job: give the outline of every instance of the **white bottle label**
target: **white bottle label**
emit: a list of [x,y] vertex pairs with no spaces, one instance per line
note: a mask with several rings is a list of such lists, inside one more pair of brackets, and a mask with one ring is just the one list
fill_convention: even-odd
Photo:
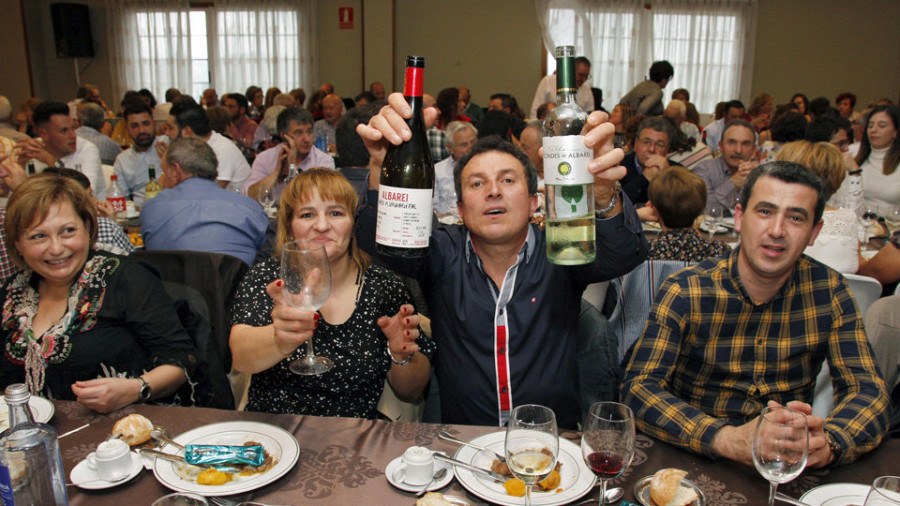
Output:
[[587,165],[593,158],[593,151],[584,145],[584,136],[578,135],[570,135],[568,136],[544,137],[543,144],[544,179],[546,185],[577,185],[590,184],[594,182],[593,177],[587,169]]
[[386,246],[406,248],[424,248],[428,246],[431,233],[432,221],[432,207],[433,189],[412,189],[380,185],[376,233],[376,242]]

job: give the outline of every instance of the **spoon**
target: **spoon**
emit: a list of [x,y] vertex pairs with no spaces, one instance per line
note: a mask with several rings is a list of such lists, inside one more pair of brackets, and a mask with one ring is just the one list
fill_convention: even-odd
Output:
[[186,447],[174,441],[168,434],[165,428],[159,426],[155,426],[151,431],[151,438],[158,441],[172,445],[184,452]]
[[[624,489],[621,487],[613,487],[615,488],[608,489],[605,494],[603,504],[610,504],[614,503],[618,501],[623,497],[624,493]],[[598,499],[589,499],[576,504],[576,506],[586,504],[594,503],[598,503]]]
[[464,441],[457,438],[445,431],[440,431],[438,435],[439,438],[476,449],[493,454],[501,463],[506,463],[506,458],[502,455],[487,448]]
[[416,493],[416,497],[421,497],[431,487],[433,483],[442,479],[447,473],[448,469],[444,467],[435,472],[433,476],[431,481],[429,482]]

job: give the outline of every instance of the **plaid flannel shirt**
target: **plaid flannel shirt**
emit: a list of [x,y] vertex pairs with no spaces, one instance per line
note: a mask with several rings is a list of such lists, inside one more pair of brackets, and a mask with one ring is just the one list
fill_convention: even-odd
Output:
[[825,428],[843,448],[839,463],[850,462],[879,445],[887,429],[889,399],[885,384],[876,368],[858,309],[840,274],[803,255],[779,293],[766,303],[754,304],[739,280],[737,270],[738,247],[729,257],[708,260],[673,275],[660,288],[642,337],[637,343],[621,388],[622,400],[634,410],[640,430],[676,446],[712,456],[711,441],[723,425],[739,425],[754,419],[770,399],[783,404],[795,399],[810,403],[821,362],[828,358],[835,388],[835,408],[825,421]]
[[429,147],[432,153],[432,160],[436,163],[450,156],[450,152],[446,145],[447,143],[446,133],[443,131],[435,127],[431,127],[426,131]]

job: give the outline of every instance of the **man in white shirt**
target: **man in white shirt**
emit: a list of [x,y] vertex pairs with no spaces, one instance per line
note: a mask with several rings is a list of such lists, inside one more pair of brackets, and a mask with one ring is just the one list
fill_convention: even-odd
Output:
[[[576,94],[576,101],[585,111],[589,113],[593,111],[595,107],[593,95],[590,86],[587,82],[591,73],[591,63],[585,56],[581,56],[575,59],[575,75],[577,91]],[[530,111],[529,118],[537,118],[537,108],[547,102],[556,102],[557,93],[556,84],[556,73],[543,77],[538,86]]]
[[459,217],[457,206],[458,200],[454,180],[454,172],[457,162],[464,156],[470,152],[477,140],[477,130],[470,122],[454,121],[449,123],[446,130],[447,138],[447,147],[452,155],[435,164],[435,184],[433,202],[434,211],[439,217],[451,215]]
[[168,121],[171,132],[178,132],[178,137],[189,136],[195,136],[207,142],[215,153],[218,160],[218,172],[217,183],[221,187],[241,188],[250,175],[250,166],[237,146],[229,139],[210,129],[208,116],[204,110],[195,104],[185,101],[174,103]]
[[119,184],[128,199],[133,200],[136,206],[142,206],[144,202],[145,188],[149,180],[149,167],[153,166],[155,170],[155,177],[160,178],[162,174],[161,159],[156,148],[157,142],[167,143],[168,138],[164,136],[157,137],[155,132],[156,126],[152,116],[153,112],[145,103],[128,105],[123,113],[123,119],[127,133],[133,139],[134,143],[131,148],[121,153],[115,160],[115,171]]
[[77,169],[89,178],[94,195],[99,200],[106,200],[106,185],[102,170],[99,152],[95,145],[76,135],[68,105],[59,102],[45,101],[35,107],[32,118],[38,137],[19,142],[20,153],[18,162],[25,167],[29,160],[35,160],[36,169],[40,171],[47,166],[66,167]]

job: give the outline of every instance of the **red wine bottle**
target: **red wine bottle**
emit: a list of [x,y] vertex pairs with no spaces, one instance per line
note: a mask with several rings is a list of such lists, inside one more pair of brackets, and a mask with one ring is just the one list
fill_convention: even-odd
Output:
[[407,56],[404,95],[412,110],[412,116],[406,121],[412,133],[410,140],[389,148],[383,162],[380,178],[376,236],[376,249],[381,254],[407,258],[424,256],[428,248],[432,224],[432,204],[434,180],[434,169],[423,117],[423,90],[424,56]]

